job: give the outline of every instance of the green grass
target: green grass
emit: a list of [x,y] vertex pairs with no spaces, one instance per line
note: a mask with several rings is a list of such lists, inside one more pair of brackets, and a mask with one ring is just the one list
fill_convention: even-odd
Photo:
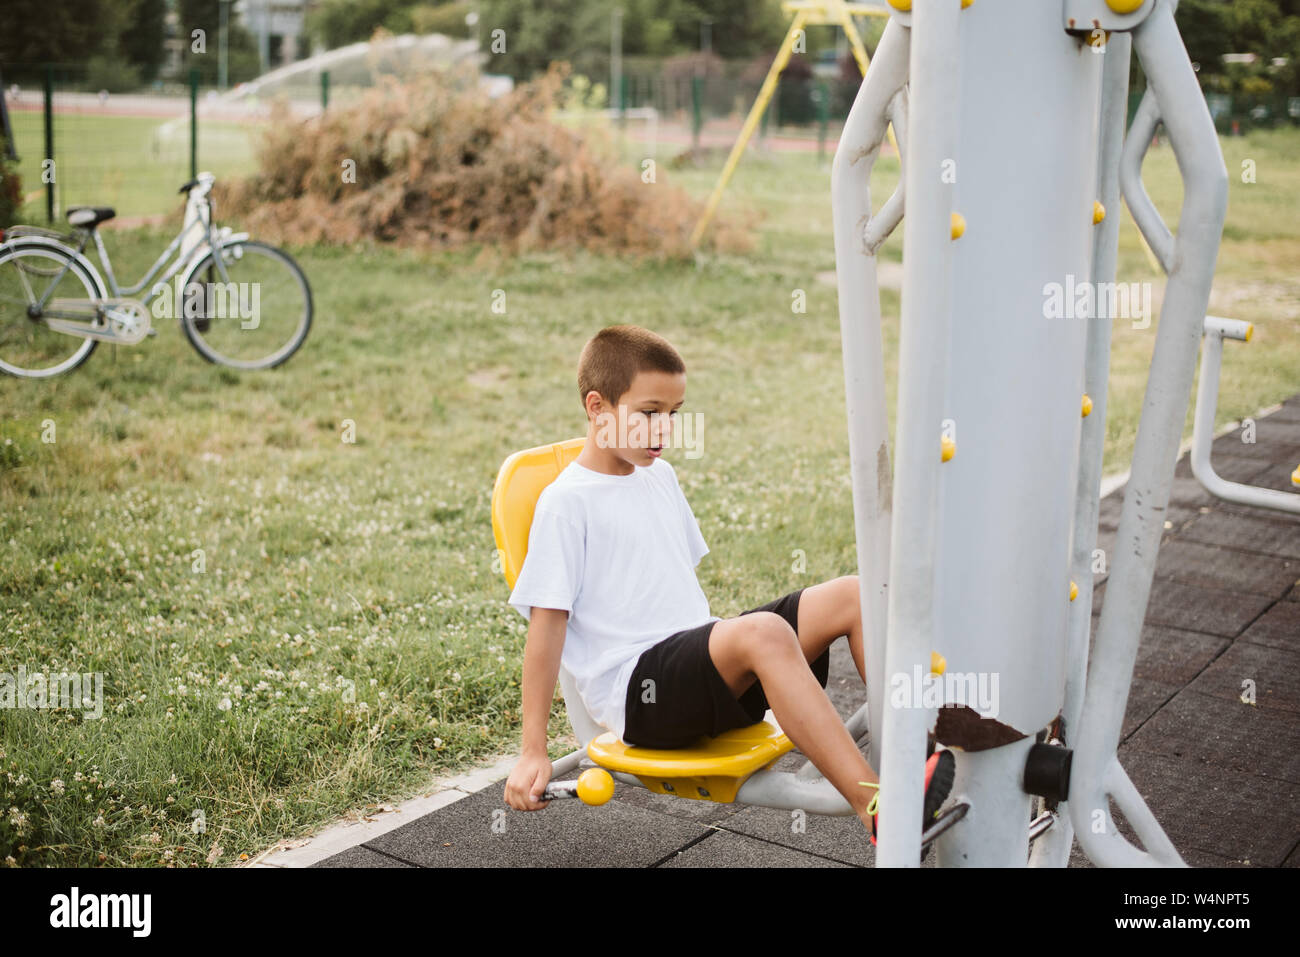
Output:
[[[582,344],[603,325],[630,321],[656,330],[675,344],[689,365],[686,412],[705,412],[704,457],[671,456],[712,550],[698,572],[715,614],[728,616],[788,590],[856,570],[838,314],[834,286],[815,277],[834,268],[827,171],[811,156],[788,154],[744,161],[723,209],[762,212],[757,249],[746,255],[705,255],[698,265],[638,263],[583,254],[502,258],[490,249],[434,254],[375,248],[293,250],[313,283],[317,322],[303,350],[279,371],[246,375],[204,364],[172,323],[137,348],[101,347],[79,371],[49,382],[0,380],[0,621],[0,660],[9,671],[103,673],[104,718],[85,721],[76,710],[0,711],[0,858],[24,865],[222,865],[323,824],[350,810],[419,793],[433,777],[518,748],[520,671],[526,629],[494,564],[489,502],[497,467],[510,451],[583,433],[574,369]],[[1235,419],[1295,392],[1300,375],[1298,196],[1297,134],[1259,134],[1223,144],[1229,167],[1257,157],[1258,184],[1233,184],[1216,290],[1255,289],[1227,314],[1259,323],[1253,343],[1227,349],[1218,418]],[[1140,332],[1117,323],[1106,471],[1127,467],[1156,326]],[[168,237],[136,229],[107,236],[119,276],[140,275]],[[1179,199],[1172,156],[1162,147],[1148,157],[1148,182],[1169,219]],[[898,294],[886,292],[884,328],[892,421],[896,367]],[[1152,277],[1130,223],[1121,232],[1120,279]],[[701,195],[711,187],[717,168],[659,174]],[[560,701],[549,725],[553,757],[574,747]],[[892,188],[897,166],[879,163],[877,206]],[[791,313],[792,289],[807,291],[807,314]],[[888,240],[883,256],[898,260],[902,233]],[[495,289],[506,291],[506,314],[491,310]],[[340,440],[347,419],[355,423],[356,443]],[[806,571],[791,572],[795,550],[806,554]]]

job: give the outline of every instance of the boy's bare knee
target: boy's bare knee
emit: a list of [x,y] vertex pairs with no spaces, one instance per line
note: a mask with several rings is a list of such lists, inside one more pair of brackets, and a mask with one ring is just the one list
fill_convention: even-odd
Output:
[[801,653],[798,638],[794,630],[783,617],[773,612],[763,611],[746,615],[748,632],[746,642],[751,654],[756,657],[784,656],[792,652]]

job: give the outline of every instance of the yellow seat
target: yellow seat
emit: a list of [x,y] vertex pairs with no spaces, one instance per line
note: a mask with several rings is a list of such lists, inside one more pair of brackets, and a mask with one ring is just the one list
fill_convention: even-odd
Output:
[[585,443],[585,436],[517,452],[507,457],[499,470],[492,497],[491,511],[494,536],[508,588],[513,589],[525,559],[528,539],[536,504],[541,493],[581,451]]
[[[587,753],[601,767],[634,775],[651,791],[695,799],[731,803],[744,780],[793,749],[793,743],[775,724],[764,721],[711,738],[703,735],[695,746],[678,749],[653,749],[628,746],[591,720],[562,668],[561,683],[575,733],[588,742]],[[585,436],[512,453],[498,471],[491,507],[494,537],[507,584],[512,590],[524,563],[535,505],[543,489],[582,451]]]
[[773,723],[762,721],[753,725],[728,731],[713,738],[702,736],[693,747],[678,749],[657,749],[629,746],[617,739],[613,733],[607,732],[592,740],[587,747],[588,755],[601,767],[634,775],[651,791],[687,798],[725,803],[733,802],[742,783],[755,772],[773,764],[783,755],[793,749],[793,742]]

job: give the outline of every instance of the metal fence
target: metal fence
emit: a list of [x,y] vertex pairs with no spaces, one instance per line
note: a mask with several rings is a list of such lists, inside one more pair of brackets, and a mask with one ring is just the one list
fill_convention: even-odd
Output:
[[[73,205],[113,205],[122,221],[160,216],[180,207],[175,189],[199,168],[213,171],[220,180],[254,171],[258,136],[273,97],[287,96],[299,114],[308,114],[355,98],[380,75],[401,73],[391,50],[382,58],[346,50],[332,51],[316,64],[300,64],[269,84],[263,79],[227,92],[202,84],[196,71],[184,82],[162,83],[131,93],[108,93],[90,65],[5,65],[2,78],[22,188],[21,222],[57,221]],[[661,122],[685,130],[684,141],[713,146],[731,138],[755,99],[765,72],[764,60],[726,61],[713,57],[690,62],[629,58],[609,105],[642,112],[651,107]],[[825,58],[801,62],[782,76],[761,129],[831,142],[861,82],[849,60]],[[1244,133],[1257,128],[1300,124],[1300,98],[1281,95],[1232,96],[1209,92],[1207,100],[1217,128],[1224,134]],[[1130,118],[1142,93],[1136,88],[1130,94]]]
[[2,78],[23,200],[17,217],[22,222],[60,221],[68,208],[80,205],[112,206],[122,222],[153,218],[181,208],[176,189],[200,168],[213,171],[219,178],[246,174],[255,168],[255,147],[260,118],[242,107],[228,108],[215,88],[201,85],[196,71],[183,83],[163,83],[131,93],[110,93],[98,87],[87,65],[6,66]]

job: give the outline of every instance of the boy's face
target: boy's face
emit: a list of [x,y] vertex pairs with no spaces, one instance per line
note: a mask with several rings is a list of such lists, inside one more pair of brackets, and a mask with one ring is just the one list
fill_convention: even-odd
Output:
[[[661,449],[670,443],[674,419],[684,400],[686,377],[684,373],[671,374],[659,371],[642,371],[637,373],[630,387],[619,400],[617,408],[610,408],[596,392],[590,393],[596,400],[588,406],[597,405],[595,425],[599,439],[608,434],[616,440],[601,446],[632,465],[650,465],[659,455]],[[626,422],[626,433],[620,427],[620,422]]]

